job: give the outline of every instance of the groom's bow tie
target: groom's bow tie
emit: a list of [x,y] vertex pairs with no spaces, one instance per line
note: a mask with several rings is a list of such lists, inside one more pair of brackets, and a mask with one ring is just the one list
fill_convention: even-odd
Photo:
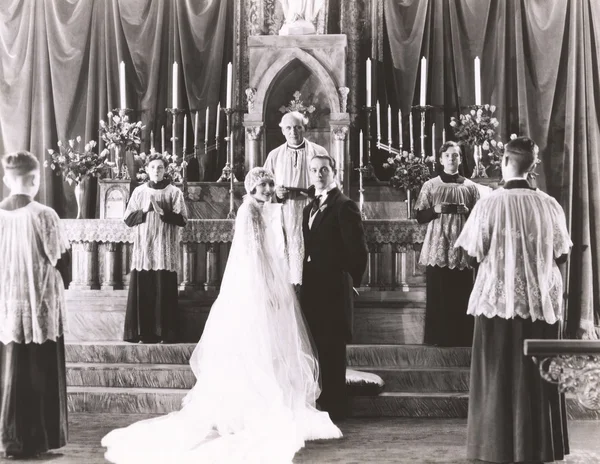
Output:
[[318,211],[320,207],[320,203],[323,196],[322,194],[318,194],[320,195],[316,195],[312,202],[310,214],[313,215]]

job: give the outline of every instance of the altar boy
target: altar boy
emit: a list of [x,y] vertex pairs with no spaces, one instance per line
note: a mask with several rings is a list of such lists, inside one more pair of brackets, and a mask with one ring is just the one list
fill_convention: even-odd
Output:
[[526,178],[536,159],[538,148],[530,138],[520,136],[507,144],[501,166],[505,185],[482,199],[476,204],[455,245],[462,248],[480,263],[467,312],[475,317],[471,367],[467,443],[467,458],[499,463],[550,462],[562,459],[568,452],[565,403],[556,386],[542,380],[536,365],[523,354],[524,339],[557,339],[563,314],[562,281],[557,262],[565,259],[572,244],[568,234],[564,212],[554,198],[530,186]]
[[34,197],[39,190],[40,174],[39,162],[32,154],[24,151],[3,156],[2,161],[4,172],[3,181],[10,190],[10,196],[0,203],[0,254],[2,261],[0,268],[0,454],[20,458],[31,457],[48,450],[65,446],[67,438],[67,404],[63,324],[65,316],[64,283],[58,268],[63,260],[68,244],[61,230],[58,216],[54,210],[35,201]]

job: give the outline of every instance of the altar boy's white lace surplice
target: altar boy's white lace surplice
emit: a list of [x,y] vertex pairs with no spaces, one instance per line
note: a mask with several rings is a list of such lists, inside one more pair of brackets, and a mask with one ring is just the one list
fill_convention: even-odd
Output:
[[11,211],[0,210],[0,254],[2,258],[0,269],[0,342],[7,344],[11,342],[22,343],[43,343],[49,340],[53,341],[63,335],[65,313],[64,284],[59,272],[54,266],[68,247],[68,243],[61,230],[59,217],[54,210],[36,202],[31,202],[27,206]]
[[[261,205],[251,197],[246,197],[237,214],[234,236],[219,295],[212,308],[201,339],[191,357],[190,364],[197,379],[196,384],[184,400],[182,409],[169,415],[136,423],[126,428],[112,431],[101,441],[108,449],[105,458],[117,464],[132,463],[282,463],[291,462],[296,451],[304,445],[305,440],[341,437],[341,432],[331,421],[328,414],[317,410],[314,403],[319,394],[318,365],[299,306],[289,279],[282,250],[283,240],[280,212],[272,211],[265,215]],[[278,204],[267,208],[281,208]]]
[[562,317],[563,288],[561,275],[555,259],[569,252],[572,243],[569,236],[563,211],[555,199],[538,190],[520,189],[499,189],[478,202],[466,223],[456,244],[480,262],[477,278],[472,291],[467,312],[472,315],[510,319],[516,316],[536,320],[544,320],[551,325]]

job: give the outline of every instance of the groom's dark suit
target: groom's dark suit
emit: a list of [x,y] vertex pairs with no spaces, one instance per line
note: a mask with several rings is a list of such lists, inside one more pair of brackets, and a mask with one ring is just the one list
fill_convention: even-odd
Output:
[[328,194],[309,227],[312,205],[308,205],[303,212],[303,231],[305,246],[305,253],[303,269],[303,281],[301,289],[301,306],[317,348],[321,373],[322,392],[318,402],[322,410],[327,410],[334,419],[346,416],[348,407],[345,390],[346,344],[351,339],[352,327],[351,317],[353,296],[352,286],[359,287],[367,263],[367,248],[359,209],[354,202],[340,192],[339,188],[333,188]]

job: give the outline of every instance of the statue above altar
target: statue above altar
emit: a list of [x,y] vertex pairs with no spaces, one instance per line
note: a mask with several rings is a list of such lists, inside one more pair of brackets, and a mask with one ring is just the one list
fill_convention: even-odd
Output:
[[323,0],[280,0],[285,19],[285,21],[278,35],[303,35],[316,34],[316,29],[314,25],[314,21],[319,11],[323,5]]

